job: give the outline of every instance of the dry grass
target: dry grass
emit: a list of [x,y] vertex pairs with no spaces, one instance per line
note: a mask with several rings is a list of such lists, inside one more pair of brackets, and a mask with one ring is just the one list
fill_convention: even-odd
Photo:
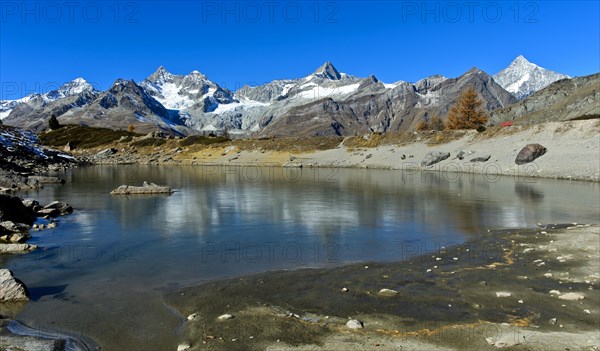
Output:
[[415,132],[411,131],[407,132],[399,132],[382,134],[376,133],[368,135],[368,138],[360,136],[347,137],[344,141],[344,146],[350,149],[371,148],[388,145],[402,146],[416,142],[424,142],[431,145],[443,144],[463,137],[469,131],[457,130],[451,130],[449,131],[425,131]]
[[474,141],[478,141],[490,139],[499,137],[508,136],[512,135],[527,129],[531,128],[532,126],[513,125],[508,127],[497,126],[493,126],[489,127],[483,132],[475,134]]
[[297,152],[309,152],[333,149],[337,147],[342,142],[343,138],[327,136],[327,137],[286,138],[253,139],[234,140],[228,144],[235,145],[238,149],[247,151],[256,150]]
[[53,147],[62,148],[69,142],[77,148],[84,149],[94,148],[106,145],[112,145],[118,141],[122,136],[139,136],[139,134],[120,131],[104,128],[88,127],[76,125],[65,125],[58,129],[45,131],[39,134],[39,138],[42,144]]

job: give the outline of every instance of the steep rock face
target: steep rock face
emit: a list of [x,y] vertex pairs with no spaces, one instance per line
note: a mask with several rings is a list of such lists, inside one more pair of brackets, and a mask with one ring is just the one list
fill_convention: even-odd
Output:
[[162,65],[158,70],[139,84],[142,87],[153,97],[168,109],[185,111],[185,110],[193,107],[204,112],[211,112],[220,104],[228,104],[234,102],[233,95],[230,91],[221,87],[217,84],[211,81],[204,75],[198,71],[194,71],[188,75],[174,75],[168,72]]
[[372,78],[370,83],[375,85],[375,89],[361,94],[351,95],[343,100],[331,97],[295,107],[288,110],[281,116],[265,123],[265,129],[259,134],[265,136],[300,135],[351,135],[367,132],[383,132],[409,130],[415,127],[419,120],[439,115],[444,119],[457,98],[466,88],[473,87],[484,101],[484,107],[489,111],[515,103],[517,99],[501,87],[488,74],[474,67],[460,77],[449,79],[439,76],[429,77],[414,84],[401,82],[392,89],[386,89]]
[[504,88],[520,100],[544,88],[557,80],[570,78],[566,75],[549,70],[536,65],[530,62],[524,57],[520,55],[506,68],[493,76],[494,80]]
[[130,125],[136,126],[136,130],[144,132],[151,130],[161,129],[169,131],[179,130],[184,133],[185,128],[179,124],[178,115],[172,115],[166,108],[132,80],[119,79],[105,92],[100,94],[94,101],[83,108],[59,117],[59,121],[64,124],[78,124],[119,129],[123,129]]
[[[401,81],[386,85],[373,76],[359,78],[340,72],[328,61],[304,78],[276,80],[260,86],[244,86],[234,93],[218,85],[199,72],[194,71],[187,75],[174,75],[162,67],[139,84],[132,81],[118,80],[107,92],[99,93],[80,78],[66,84],[58,90],[42,95],[33,95],[20,100],[0,102],[0,115],[4,116],[9,109],[10,115],[4,119],[6,123],[36,131],[47,128],[49,116],[56,115],[61,123],[71,123],[122,129],[134,124],[137,131],[144,132],[158,129],[181,134],[227,132],[231,135],[325,135],[329,134],[348,135],[357,133],[413,130],[419,122],[439,115],[443,120],[461,92],[472,86],[484,102],[484,108],[489,111],[506,108],[519,100],[501,86],[510,87],[516,96],[529,93],[562,75],[540,68],[519,56],[509,67],[493,77],[475,67],[456,79],[436,75],[411,83]],[[528,105],[524,109],[529,112],[532,107]]]
[[564,121],[574,119],[600,117],[600,73],[597,74],[558,81],[532,95],[520,102],[505,108],[493,111],[490,116],[490,123],[496,124],[505,121],[513,120],[520,124],[533,124],[554,121]]

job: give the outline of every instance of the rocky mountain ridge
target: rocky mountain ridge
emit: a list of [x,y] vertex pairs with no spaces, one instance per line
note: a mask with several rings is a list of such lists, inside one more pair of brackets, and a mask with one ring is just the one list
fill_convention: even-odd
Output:
[[[508,68],[493,77],[475,67],[457,78],[447,78],[440,75],[431,76],[412,83],[400,81],[387,85],[373,76],[361,78],[342,73],[330,62],[326,62],[312,73],[302,78],[277,80],[258,86],[244,86],[234,92],[220,86],[198,71],[194,71],[187,75],[174,75],[161,66],[151,75],[139,83],[119,79],[108,91],[102,92],[93,89],[77,89],[78,84],[66,85],[61,94],[48,94],[58,98],[38,103],[36,97],[14,104],[4,123],[37,131],[45,128],[50,115],[57,115],[60,122],[124,129],[131,125],[141,132],[159,129],[175,134],[219,134],[225,132],[232,136],[319,135],[348,135],[365,132],[382,132],[414,129],[419,121],[438,116],[444,119],[449,109],[462,91],[468,87],[474,87],[484,101],[485,108],[490,112],[516,103],[524,91],[528,93],[558,77],[530,63],[520,55]],[[504,88],[511,88],[515,93],[511,93]]]

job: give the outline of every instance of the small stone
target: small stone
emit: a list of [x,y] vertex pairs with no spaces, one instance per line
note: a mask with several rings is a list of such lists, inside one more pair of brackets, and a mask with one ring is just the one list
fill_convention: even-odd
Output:
[[379,291],[379,295],[386,296],[394,296],[398,294],[398,291],[392,290],[393,289],[388,289],[384,288]]
[[555,325],[557,322],[557,318],[551,318],[548,322],[553,325]]
[[217,319],[222,321],[227,320],[233,319],[234,317],[233,315],[229,314],[224,314],[220,316]]
[[345,287],[340,290],[343,292],[348,292],[349,290],[349,289]]
[[364,327],[363,323],[361,321],[354,319],[350,319],[346,324],[347,327],[351,329],[363,329]]
[[561,294],[560,291],[556,290],[553,290],[549,291],[549,294],[555,295],[559,295]]
[[192,313],[194,314],[190,314],[187,318],[189,320],[194,320],[198,315],[198,313]]
[[433,270],[431,269],[427,269],[426,272],[431,272]]
[[517,303],[523,304],[524,302],[522,299],[517,301],[519,302]]
[[499,297],[511,297],[512,295],[512,293],[504,291],[499,291],[501,292],[496,292],[496,296]]
[[591,311],[588,309],[584,309],[583,312],[589,314],[591,314]]
[[179,344],[177,348],[177,351],[185,351],[190,349],[191,347],[191,345],[186,343],[181,343],[183,344]]
[[554,275],[551,273],[546,273],[545,272],[544,277],[551,277]]
[[585,298],[585,295],[578,293],[570,292],[559,296],[558,298],[564,300],[572,301],[581,300]]

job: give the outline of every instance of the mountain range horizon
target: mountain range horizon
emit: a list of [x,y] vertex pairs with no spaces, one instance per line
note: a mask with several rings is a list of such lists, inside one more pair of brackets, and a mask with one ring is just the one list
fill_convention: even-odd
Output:
[[[18,89],[14,91],[12,89],[3,89],[2,94],[0,97],[0,101],[18,100],[30,95],[43,94],[49,91],[58,89],[63,85],[75,82],[84,82],[93,86],[97,91],[107,90],[102,88],[96,82],[86,79],[84,74],[61,84],[56,81],[53,81],[45,86],[40,86],[41,88],[45,87],[47,91],[41,91],[44,89],[34,92],[23,89],[25,93],[21,93]],[[228,83],[224,82],[218,83],[223,87],[228,89],[233,92],[237,91],[247,85],[253,87],[259,86],[272,81],[266,81],[259,83],[258,80],[250,82],[236,82],[232,84],[232,88],[228,87]],[[164,65],[159,65],[154,72],[144,79],[146,79],[158,72],[162,71],[175,76],[187,76],[195,74],[199,74],[208,78],[201,70],[195,69],[188,73],[176,73],[172,72]],[[535,65],[540,68],[544,68],[532,63],[520,53],[505,69],[516,63],[523,62]],[[325,60],[313,73],[327,65],[332,66],[337,72],[337,68],[331,60]],[[124,80],[143,81],[135,78],[116,77],[112,82],[112,84],[119,80],[126,79]],[[398,82],[411,82],[410,80],[398,79],[386,84],[394,84]],[[439,73],[433,73],[420,79],[436,76],[445,76]],[[273,80],[282,80],[289,79],[289,77],[280,77]],[[12,96],[1,96],[7,94],[6,90]],[[477,65],[470,67],[478,69],[480,68]],[[369,74],[376,77],[376,74]],[[569,76],[565,74],[563,76]],[[500,71],[495,74],[500,73]]]
[[398,81],[391,83],[383,83],[374,75],[359,77],[341,72],[328,60],[308,75],[300,78],[284,78],[258,85],[245,84],[232,90],[215,82],[196,69],[186,75],[174,74],[161,65],[146,78],[140,81],[117,78],[109,89],[101,91],[81,77],[47,93],[29,95],[20,99],[0,101],[0,117],[5,123],[37,131],[46,127],[48,118],[55,114],[62,122],[122,129],[132,124],[140,130],[157,129],[177,134],[210,133],[227,133],[240,136],[270,136],[287,135],[298,129],[305,135],[339,135],[372,132],[398,131],[414,129],[417,123],[439,115],[444,119],[457,97],[468,87],[473,87],[483,100],[485,109],[489,112],[515,103],[559,80],[572,77],[537,66],[520,54],[504,69],[492,76],[475,66],[457,78],[450,78],[437,74],[425,77],[415,82]]

